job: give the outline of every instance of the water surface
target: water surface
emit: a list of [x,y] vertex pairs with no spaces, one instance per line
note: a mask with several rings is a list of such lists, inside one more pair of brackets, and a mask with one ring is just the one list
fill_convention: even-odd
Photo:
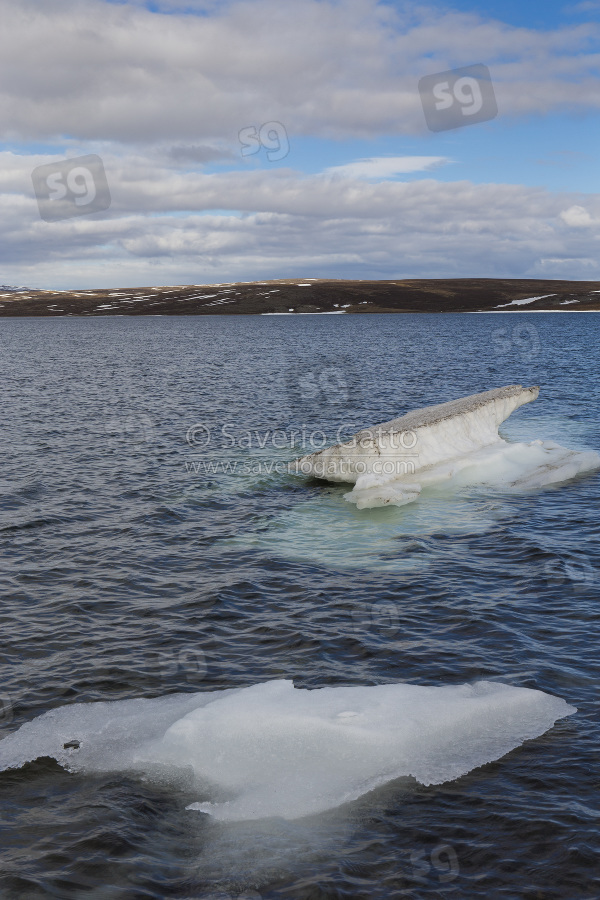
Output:
[[66,704],[238,687],[288,677],[302,688],[408,682],[435,686],[487,679],[554,693],[580,710],[541,737],[451,783],[431,788],[398,781],[332,812],[293,822],[220,823],[184,808],[192,801],[184,779],[161,783],[130,774],[73,776],[47,758],[0,775],[0,896],[9,898],[320,897],[593,898],[600,896],[598,817],[598,498],[597,474],[525,495],[473,491],[435,493],[407,507],[359,510],[342,499],[346,488],[267,470],[307,450],[306,440],[329,440],[422,406],[512,383],[540,384],[540,399],[516,412],[501,429],[507,439],[551,438],[568,447],[600,449],[598,356],[600,319],[592,314],[518,314],[501,315],[416,315],[47,319],[3,320],[0,332],[3,397],[2,560],[2,736],[44,712]]

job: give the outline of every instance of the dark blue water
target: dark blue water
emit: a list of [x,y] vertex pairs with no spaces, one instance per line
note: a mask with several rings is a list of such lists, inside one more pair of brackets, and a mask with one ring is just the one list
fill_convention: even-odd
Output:
[[237,687],[285,676],[301,687],[409,682],[439,686],[486,678],[547,691],[575,705],[579,712],[497,761],[443,786],[392,784],[342,809],[301,821],[225,825],[184,809],[190,800],[183,783],[159,784],[131,775],[72,775],[47,758],[0,774],[0,897],[5,898],[385,898],[599,898],[600,892],[598,701],[600,618],[598,564],[598,475],[524,495],[464,491],[454,496],[422,498],[411,506],[360,511],[343,500],[344,489],[268,469],[311,449],[307,441],[328,441],[416,408],[511,383],[541,384],[540,400],[516,412],[501,430],[508,439],[552,438],[567,447],[600,449],[598,315],[505,314],[501,315],[112,318],[3,320],[0,333],[3,395],[1,517],[1,735],[45,712],[65,704]]

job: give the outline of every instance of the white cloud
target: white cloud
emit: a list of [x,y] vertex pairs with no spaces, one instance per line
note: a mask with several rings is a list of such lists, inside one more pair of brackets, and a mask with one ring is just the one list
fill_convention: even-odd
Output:
[[598,108],[600,99],[594,43],[598,36],[598,27],[588,24],[546,32],[511,27],[474,16],[411,5],[404,13],[376,0],[296,0],[282,5],[281,0],[240,0],[234,3],[200,4],[205,15],[161,14],[130,3],[116,4],[92,0],[0,0],[0,131],[6,138],[47,139],[65,134],[84,140],[210,144],[220,140],[235,145],[239,129],[273,120],[282,122],[290,135],[316,135],[339,138],[426,131],[417,86],[420,76],[483,60],[492,71],[501,114],[543,112],[553,109]]
[[600,11],[600,0],[582,0],[584,1],[571,5],[569,5],[565,8],[567,12],[578,13],[583,13]]
[[[101,0],[0,0],[0,133],[9,140],[61,141],[61,158],[99,152],[104,162],[113,202],[110,211],[54,224],[40,221],[31,183],[31,170],[58,157],[0,153],[0,281],[58,287],[193,282],[292,276],[378,277],[490,275],[599,276],[600,201],[596,195],[561,194],[513,185],[442,184],[429,177],[404,183],[395,176],[428,172],[452,160],[441,156],[375,157],[329,168],[320,174],[305,175],[295,170],[294,142],[300,135],[340,139],[426,132],[417,84],[420,76],[480,61],[490,66],[501,115],[600,107],[595,44],[600,31],[591,24],[545,32],[512,27],[478,17],[408,3],[402,10],[375,0],[162,0],[157,13],[147,10],[142,0],[108,3]],[[283,122],[290,138],[289,168],[257,168],[255,156],[241,159],[239,129],[271,121]],[[205,164],[230,163],[237,158],[240,171],[201,172]]]
[[[0,281],[43,287],[79,287],[193,283],[303,276],[354,277],[533,277],[600,278],[598,243],[600,236],[600,196],[550,192],[544,189],[502,184],[442,183],[430,178],[408,182],[367,180],[350,176],[307,175],[289,170],[242,171],[218,174],[182,173],[149,154],[104,159],[114,201],[110,211],[53,224],[40,221],[29,178],[30,168],[48,159],[3,154],[0,161]],[[571,227],[585,219],[586,229]],[[232,214],[217,214],[209,210],[230,210]]]
[[384,179],[400,174],[406,174],[433,169],[450,161],[446,157],[424,156],[414,156],[412,157],[384,157],[364,159],[355,162],[326,169],[324,173],[354,178]]
[[560,213],[560,217],[568,226],[578,228],[591,226],[597,222],[584,207],[578,205],[574,205]]

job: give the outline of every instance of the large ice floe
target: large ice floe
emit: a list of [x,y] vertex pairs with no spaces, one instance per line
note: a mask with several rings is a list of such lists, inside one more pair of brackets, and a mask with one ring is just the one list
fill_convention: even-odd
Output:
[[401,506],[415,500],[425,486],[451,482],[458,487],[469,485],[487,485],[512,489],[532,489],[567,480],[579,474],[600,468],[600,454],[594,451],[571,451],[550,440],[508,443],[499,436],[498,428],[514,410],[538,398],[539,388],[510,385],[445,403],[416,410],[394,420],[362,430],[347,441],[305,456],[291,464],[291,471],[332,481],[354,483],[355,487],[344,497],[362,509],[390,504]]
[[0,770],[19,767],[38,758],[51,757],[71,772],[143,772],[146,777],[163,779],[187,773],[192,802],[188,807],[224,820],[246,820],[277,816],[293,819],[335,808],[399,777],[410,776],[425,785],[439,784],[457,778],[508,753],[528,739],[536,738],[552,727],[556,721],[577,711],[562,699],[537,690],[484,681],[471,684],[437,687],[398,683],[374,686],[328,687],[312,690],[296,689],[291,681],[276,680],[244,688],[165,696],[161,698],[75,704],[49,711],[0,741]]

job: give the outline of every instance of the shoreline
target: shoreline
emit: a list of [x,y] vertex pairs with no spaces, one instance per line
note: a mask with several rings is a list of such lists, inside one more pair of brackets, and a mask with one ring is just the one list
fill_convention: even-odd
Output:
[[[66,318],[81,320],[113,318],[136,319],[159,318],[185,319],[206,318],[233,318],[231,314],[205,316],[194,314],[151,313],[134,316],[123,314],[85,315],[73,313],[50,316],[37,314],[31,315],[20,315],[4,316],[8,320],[43,319],[57,320]],[[367,314],[374,316],[381,315],[400,316],[404,315],[437,316],[480,315],[495,314],[516,314],[520,316],[527,313],[538,314],[593,314],[600,313],[600,309],[568,310],[515,310],[507,311],[498,310],[433,312],[401,311],[378,311]],[[292,313],[288,314],[274,313],[257,314],[253,313],[238,313],[235,317],[239,318],[248,317],[256,318],[268,316],[279,316],[286,315],[290,317],[330,315],[330,313]]]
[[164,316],[255,315],[278,316],[309,315],[359,315],[385,313],[395,314],[541,312],[600,312],[600,282],[527,279],[471,279],[364,280],[290,279],[263,282],[245,282],[204,285],[159,286],[79,291],[9,290],[0,293],[0,318],[126,316]]

